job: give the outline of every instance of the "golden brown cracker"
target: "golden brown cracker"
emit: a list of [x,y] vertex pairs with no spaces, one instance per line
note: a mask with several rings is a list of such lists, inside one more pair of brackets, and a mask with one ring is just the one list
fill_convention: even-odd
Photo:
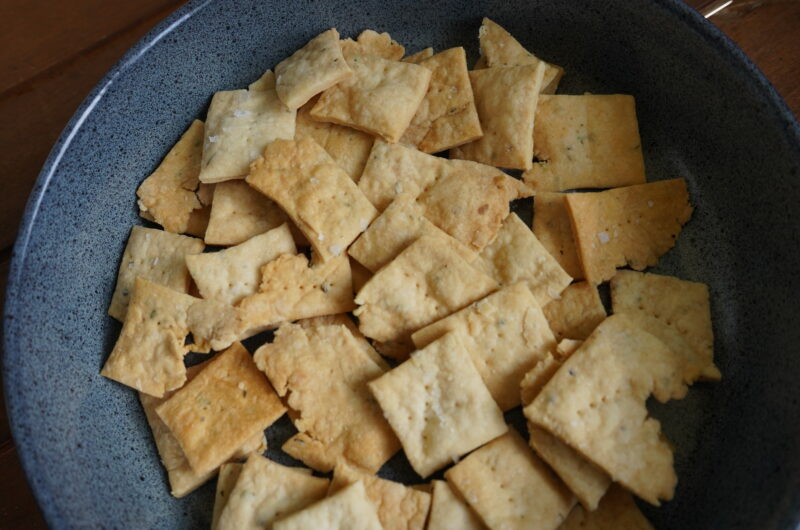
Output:
[[336,314],[316,317],[299,320],[295,324],[305,328],[314,329],[325,326],[336,325],[342,325],[347,328],[364,352],[368,354],[373,361],[385,371],[389,370],[390,366],[377,352],[358,329],[356,324],[348,314]]
[[392,39],[388,32],[378,33],[373,30],[364,30],[355,41],[351,39],[344,39],[339,43],[344,54],[357,54],[374,55],[392,61],[397,61],[401,59],[405,53],[404,47]]
[[367,496],[363,483],[359,481],[301,511],[275,522],[272,530],[306,530],[310,529],[321,530],[356,529],[361,530],[383,530],[376,509]]
[[575,279],[583,279],[584,275],[574,238],[570,217],[566,207],[565,195],[560,193],[538,192],[533,199],[534,211],[532,227],[534,234],[551,255],[555,258],[566,272]]
[[428,47],[423,49],[416,53],[403,58],[402,61],[411,63],[418,64],[434,55],[434,51],[432,47]]
[[557,339],[585,340],[591,333],[606,317],[606,312],[599,295],[597,287],[587,282],[577,282],[567,287],[561,294],[543,307],[544,313]]
[[486,528],[481,521],[478,515],[458,496],[447,482],[440,480],[433,480],[433,493],[427,530],[447,530],[451,529],[470,530],[481,530]]
[[288,221],[286,214],[281,210],[279,206],[241,180],[219,183],[215,186],[209,219],[204,238],[206,244],[225,246],[238,245],[258,235],[278,227]]
[[595,510],[591,510],[581,506],[577,506],[572,510],[562,526],[561,530],[605,530],[609,529],[628,530],[653,530],[653,527],[639,509],[631,495],[625,489],[618,485],[612,485]]

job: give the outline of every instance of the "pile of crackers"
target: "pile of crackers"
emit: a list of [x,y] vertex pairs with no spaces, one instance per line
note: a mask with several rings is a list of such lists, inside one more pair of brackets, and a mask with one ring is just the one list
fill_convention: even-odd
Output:
[[[482,528],[651,528],[630,493],[654,505],[672,498],[677,481],[671,447],[644,405],[650,395],[663,402],[684,397],[690,383],[721,378],[714,362],[708,288],[703,284],[642,271],[670,249],[693,211],[684,179],[646,181],[633,97],[625,95],[554,95],[564,69],[536,58],[495,22],[485,18],[479,32],[481,59],[469,71],[463,47],[410,54],[388,35],[365,30],[355,41],[326,30],[245,89],[216,92],[204,123],[196,120],[137,191],[140,215],[164,228],[132,227],[108,313],[124,325],[101,374],[138,391],[174,496],[182,498],[218,473],[213,528],[401,528],[405,529]],[[297,431],[280,449],[307,467],[290,467],[265,458],[265,430],[287,413]],[[425,483],[408,486],[376,475],[399,450]],[[533,198],[532,228],[510,210],[510,201]],[[521,406],[529,428],[523,434],[508,425],[503,413]],[[607,314],[597,287],[610,280],[611,316]],[[252,355],[240,342],[267,331],[259,347]],[[186,368],[187,353],[215,354],[208,361]],[[520,179],[498,168],[523,171]]]

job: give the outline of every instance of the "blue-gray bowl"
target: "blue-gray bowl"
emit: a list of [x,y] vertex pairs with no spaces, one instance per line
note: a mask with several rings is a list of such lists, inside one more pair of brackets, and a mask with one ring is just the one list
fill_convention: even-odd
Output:
[[679,482],[675,499],[659,509],[644,509],[659,528],[794,528],[800,520],[800,291],[800,128],[785,104],[753,64],[725,36],[678,0],[588,0],[392,2],[361,0],[345,3],[315,1],[197,0],[178,10],[137,44],[88,96],[52,150],[30,199],[14,251],[4,319],[4,380],[13,433],[26,474],[47,520],[53,527],[197,528],[209,523],[214,483],[182,500],[171,499],[136,394],[98,375],[120,327],[106,316],[118,263],[130,226],[138,221],[134,198],[136,186],[156,165],[193,118],[202,116],[213,91],[244,86],[318,33],[334,25],[346,36],[367,28],[388,31],[410,51],[464,45],[475,59],[480,18],[489,15],[542,57],[567,67],[562,92],[621,92],[636,95],[648,175],[653,179],[685,176],[697,211],[673,250],[662,261],[659,270],[711,285],[717,360],[725,376],[720,384],[695,385],[687,399],[652,408],[675,445]]

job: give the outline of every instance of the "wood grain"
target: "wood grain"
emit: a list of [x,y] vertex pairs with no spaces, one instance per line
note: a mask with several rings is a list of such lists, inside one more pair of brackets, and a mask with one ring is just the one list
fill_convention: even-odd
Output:
[[46,524],[28,486],[15,449],[10,441],[4,444],[0,444],[0,468],[2,472],[2,480],[0,480],[0,528],[33,530],[46,529]]

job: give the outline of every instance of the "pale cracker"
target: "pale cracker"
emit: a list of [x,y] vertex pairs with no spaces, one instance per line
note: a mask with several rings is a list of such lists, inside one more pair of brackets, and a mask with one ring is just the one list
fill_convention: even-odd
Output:
[[346,327],[364,352],[368,354],[373,361],[385,371],[389,371],[390,367],[383,357],[375,350],[369,342],[358,329],[356,324],[349,315],[345,314],[328,315],[299,320],[295,323],[305,328],[313,329],[325,326],[338,325],[342,325]]
[[613,315],[600,324],[580,348],[565,362],[530,405],[523,410],[527,419],[558,437],[610,475],[613,481],[619,482],[648,502],[658,505],[660,499],[671,499],[677,479],[674,471],[672,449],[661,432],[659,422],[649,416],[644,403],[651,393],[661,402],[685,396],[687,389],[683,382],[680,365],[669,348],[652,335],[641,330],[623,315]]
[[499,67],[470,71],[469,75],[483,134],[482,138],[450,150],[450,158],[471,160],[495,166],[513,169],[531,169],[533,158],[533,146],[534,119],[544,68],[542,62],[538,67],[530,66]]
[[424,530],[431,502],[431,493],[418,490],[406,485],[376,476],[342,462],[335,467],[329,493],[334,493],[353,483],[360,481],[364,484],[365,490],[369,499],[376,507],[379,519],[385,530]]
[[546,94],[555,93],[559,82],[564,73],[563,68],[543,61],[529,52],[512,36],[503,28],[488,18],[484,18],[479,33],[479,38],[481,57],[484,64],[475,66],[475,69],[510,66],[529,65],[537,66],[540,62],[545,64],[544,78],[542,84],[541,93]]
[[315,477],[298,472],[294,468],[285,466],[259,455],[251,455],[244,466],[226,505],[221,514],[217,528],[221,530],[261,530],[272,527],[274,522],[300,510],[325,497],[329,484],[329,479]]
[[198,178],[202,153],[204,126],[202,121],[194,120],[178,141],[169,151],[155,171],[142,182],[136,192],[140,211],[149,213],[153,221],[163,226],[165,230],[176,233],[186,233],[192,211],[201,208],[201,203],[195,193],[199,183]]
[[544,386],[567,359],[582,345],[582,341],[576,341],[568,339],[563,339],[558,344],[554,352],[550,352],[537,362],[524,376],[520,384],[520,388],[521,402],[523,406],[529,405],[539,393]]
[[565,194],[544,192],[538,192],[533,199],[534,212],[532,227],[534,234],[551,255],[557,260],[566,273],[575,279],[584,279],[583,271],[574,238],[570,217],[566,207]]
[[191,381],[155,410],[158,415],[171,431],[179,443],[193,470],[201,474],[216,468],[228,459],[244,441],[263,431],[287,411],[264,376],[258,369],[247,350],[238,342],[230,348],[217,356]]
[[452,529],[467,530],[482,530],[486,528],[481,521],[478,515],[458,496],[447,482],[440,480],[433,480],[433,494],[427,530],[448,530]]
[[311,115],[314,119],[331,122],[355,128],[381,137],[390,142],[397,142],[409,125],[416,111],[426,94],[431,77],[431,71],[424,67],[414,64],[387,60],[374,55],[349,54],[345,51],[346,60],[354,75],[325,91],[311,111]]
[[653,527],[636,504],[630,493],[617,484],[611,486],[594,511],[578,505],[572,510],[560,530],[653,530]]
[[428,47],[423,49],[416,53],[403,58],[402,61],[411,63],[418,64],[431,57],[434,55],[434,51],[432,47]]
[[216,300],[230,305],[234,304],[246,296],[257,293],[260,282],[262,266],[283,254],[295,254],[297,250],[287,223],[254,237],[243,243],[218,252],[192,255],[186,257],[186,264],[203,298]]
[[240,463],[226,463],[221,466],[219,472],[216,486],[214,506],[212,516],[211,530],[216,530],[218,525],[219,518],[228,501],[231,493],[240,474],[244,464]]
[[250,163],[259,157],[265,146],[276,139],[292,139],[295,133],[295,111],[287,108],[279,99],[275,89],[269,88],[264,90],[243,90],[221,91],[214,94],[207,115],[202,165],[199,180],[204,183],[212,183],[244,178],[248,173]]
[[207,229],[204,237],[206,244],[226,246],[236,245],[244,242],[255,236],[276,228],[287,222],[288,218],[278,205],[241,180],[216,183]]
[[180,293],[187,293],[190,276],[185,264],[185,255],[201,253],[204,248],[203,242],[195,238],[171,233],[166,231],[138,226],[133,226],[120,264],[116,285],[108,311],[109,315],[120,321],[124,321],[126,312],[136,278],[139,277],[165,286]]
[[617,267],[628,265],[637,271],[656,264],[660,256],[673,247],[682,226],[690,219],[693,209],[690,204],[685,180],[681,178],[620,188],[594,193],[577,193],[567,194],[565,199],[572,224],[578,251],[587,281],[597,284],[614,277]]
[[385,32],[380,34],[372,30],[365,30],[358,36],[356,41],[348,38],[340,41],[340,45],[344,54],[358,54],[375,55],[382,58],[393,61],[397,61],[401,59],[405,53],[404,47],[392,39],[390,35]]
[[597,287],[587,282],[578,282],[568,286],[557,298],[544,305],[543,310],[546,318],[557,339],[585,340],[591,333],[606,317],[606,312],[599,295]]
[[489,392],[456,333],[449,333],[412,355],[410,359],[379,378],[371,381],[368,385],[400,441],[411,465],[418,474],[424,478],[470,451],[508,431],[502,413]]
[[441,52],[427,59],[416,63],[432,71],[432,75],[427,92],[411,122],[400,141],[413,146],[426,153],[437,153],[476,140],[483,135],[473,95],[467,67],[465,50],[461,47],[455,47]]
[[317,98],[313,98],[298,110],[295,137],[297,139],[306,136],[313,138],[317,143],[325,149],[334,161],[346,171],[353,181],[359,182],[374,142],[374,137],[366,132],[328,122],[315,121],[310,115],[311,108],[316,104]]
[[[687,377],[693,379],[699,376],[705,379],[720,380],[721,374],[713,360],[713,335],[708,287],[704,283],[691,282],[668,276],[630,271],[619,271],[611,281],[611,298],[614,313],[624,313],[635,323],[667,344],[673,351],[687,360]],[[654,319],[663,325],[653,324]]]
[[383,530],[376,509],[367,496],[364,486],[362,482],[356,482],[335,494],[320,501],[303,510],[274,523],[273,530]]
[[516,214],[512,213],[505,218],[494,240],[481,251],[480,258],[475,264],[501,285],[509,285],[519,282],[525,282],[541,306],[545,307],[552,299],[557,299],[572,280],[559,264],[547,251],[527,225]]
[[344,325],[309,327],[285,324],[276,332],[274,341],[259,348],[254,357],[259,368],[266,373],[279,395],[286,398],[289,407],[300,415],[293,421],[299,432],[283,446],[283,450],[312,468],[322,471],[330,471],[339,459],[344,459],[371,472],[376,472],[399,448],[399,443],[377,405],[371,398],[366,383],[384,373],[384,369],[369,356]]
[[415,332],[412,337],[417,348],[422,348],[449,332],[456,333],[494,399],[502,410],[508,410],[520,404],[520,383],[524,375],[556,346],[556,342],[538,303],[524,283],[518,283],[500,290],[437,322]]
[[305,137],[298,140],[279,140],[267,145],[263,157],[253,164],[247,182],[279,204],[308,239],[317,254],[323,261],[345,254],[348,247],[377,215],[377,211],[352,180],[313,139]]
[[508,433],[477,450],[445,473],[446,479],[461,495],[489,528],[514,530],[519,529],[555,530],[564,520],[576,501],[571,493],[552,473],[545,463],[536,457],[521,437],[513,428],[509,428]]
[[410,337],[411,333],[483,297],[497,288],[496,282],[467,263],[451,248],[440,244],[437,238],[423,236],[403,251],[390,263],[378,271],[358,293],[354,303],[360,305],[353,314],[359,318],[359,328],[364,335],[382,342],[404,340]]
[[411,197],[402,194],[394,200],[372,223],[367,229],[351,246],[348,251],[349,255],[355,259],[373,273],[391,261],[401,252],[420,237],[425,235],[439,238],[443,244],[450,245],[466,262],[473,263],[479,257],[472,249],[450,236],[423,216],[423,208]]
[[291,110],[297,109],[306,103],[315,95],[354,75],[347,65],[342,54],[337,30],[332,28],[316,36],[286,59],[282,61],[275,67],[276,85],[275,89],[280,100]]
[[628,95],[588,95],[541,95],[536,112],[534,133],[534,155],[538,161],[522,176],[535,190],[552,191],[586,188],[607,188],[645,183],[644,164],[633,97]]

